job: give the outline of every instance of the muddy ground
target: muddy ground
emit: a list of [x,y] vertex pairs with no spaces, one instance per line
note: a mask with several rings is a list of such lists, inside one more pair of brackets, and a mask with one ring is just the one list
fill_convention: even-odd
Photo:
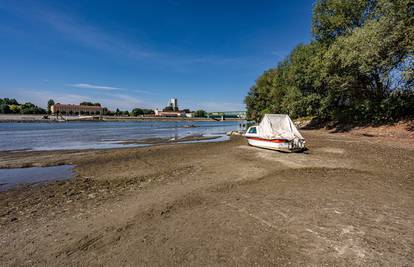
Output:
[[176,144],[143,148],[89,151],[2,153],[0,157],[1,167],[76,164],[77,177],[71,181],[51,183],[44,186],[28,186],[0,193],[0,265],[104,265],[109,266],[136,265],[266,265],[349,266],[353,265],[412,266],[414,262],[414,140],[401,142],[373,137],[338,134],[329,134],[323,131],[303,131],[310,150],[305,154],[293,154],[276,152],[249,147],[242,138],[234,137],[231,141],[220,143]]

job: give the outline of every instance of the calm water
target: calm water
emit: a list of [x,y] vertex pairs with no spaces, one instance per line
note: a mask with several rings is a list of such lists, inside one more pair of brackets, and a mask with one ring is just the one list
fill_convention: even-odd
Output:
[[22,168],[10,169],[0,169],[0,191],[4,191],[14,187],[20,184],[26,184],[43,183],[49,181],[53,181],[70,179],[73,175],[73,165],[59,165],[61,166],[43,167]]
[[[213,141],[219,141],[226,140],[225,132],[241,129],[240,122],[234,121],[212,122],[155,122],[141,121],[139,122],[85,122],[53,123],[0,123],[0,151],[27,150],[45,150],[107,148],[135,146],[140,146],[135,144],[121,144],[118,142],[133,140],[140,140],[150,138],[179,138],[191,135],[218,136],[222,137]],[[195,128],[185,128],[190,125],[195,125]]]

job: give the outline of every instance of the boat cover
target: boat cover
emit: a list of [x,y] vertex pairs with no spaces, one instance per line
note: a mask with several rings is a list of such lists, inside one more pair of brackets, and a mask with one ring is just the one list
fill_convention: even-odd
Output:
[[295,139],[304,140],[304,139],[288,115],[284,114],[265,114],[263,118],[258,127],[257,133],[261,138],[268,139],[282,139],[293,140]]

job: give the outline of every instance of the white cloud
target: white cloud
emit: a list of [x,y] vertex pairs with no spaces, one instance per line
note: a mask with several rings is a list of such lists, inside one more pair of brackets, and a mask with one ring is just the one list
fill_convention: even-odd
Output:
[[130,91],[138,93],[146,94],[151,95],[156,95],[157,93],[152,92],[145,90],[141,90],[135,89],[133,90],[128,90]]
[[63,93],[51,91],[47,91],[28,89],[22,89],[18,88],[20,89],[15,90],[14,96],[21,102],[31,102],[41,107],[46,107],[48,99],[53,99],[57,103],[71,103],[75,104],[79,103],[83,101],[91,101],[91,98],[89,96],[67,93]]
[[91,89],[108,91],[112,91],[123,90],[131,92],[139,93],[144,94],[152,95],[156,94],[147,90],[133,89],[132,90],[130,89],[123,88],[111,86],[101,85],[92,84],[88,83],[77,83],[75,84],[66,84],[66,86],[70,87],[86,89]]
[[123,90],[122,88],[110,86],[97,85],[93,84],[85,83],[79,83],[75,84],[67,84],[67,86],[78,88],[88,89],[105,90],[111,91],[114,90]]

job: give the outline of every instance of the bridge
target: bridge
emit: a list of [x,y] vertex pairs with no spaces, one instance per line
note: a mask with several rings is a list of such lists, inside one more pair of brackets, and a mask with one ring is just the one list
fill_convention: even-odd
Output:
[[219,120],[224,120],[227,118],[234,118],[245,119],[246,117],[246,111],[227,111],[223,112],[209,112],[207,113],[207,117],[212,119]]

